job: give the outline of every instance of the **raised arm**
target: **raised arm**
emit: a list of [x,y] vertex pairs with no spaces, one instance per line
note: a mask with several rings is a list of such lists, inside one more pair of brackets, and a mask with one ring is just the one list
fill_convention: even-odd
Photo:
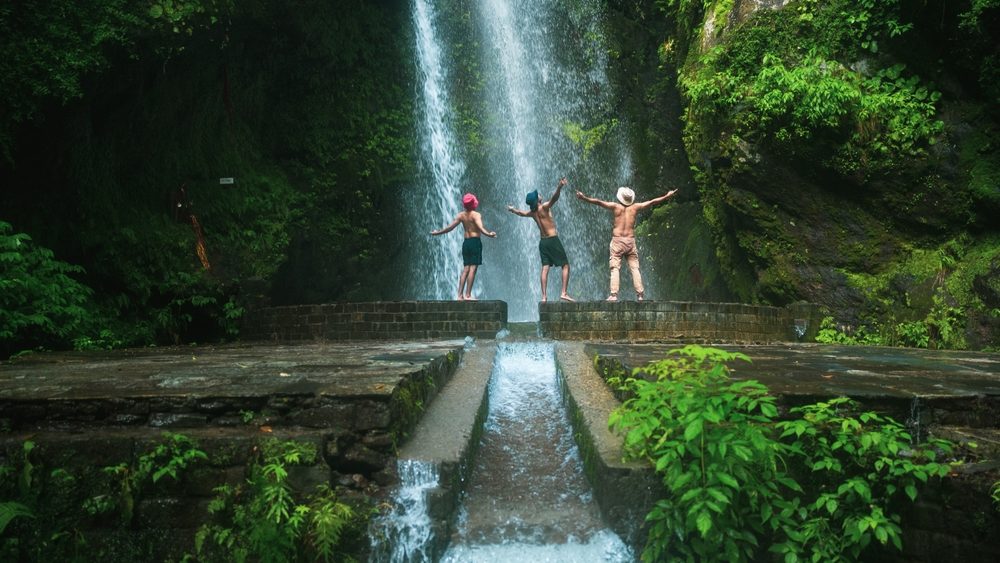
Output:
[[530,217],[530,211],[525,211],[517,209],[512,206],[508,205],[507,209],[512,213],[519,216],[524,217]]
[[562,187],[567,184],[567,180],[564,176],[559,182],[553,196],[546,202],[542,204],[550,207],[555,204],[558,200],[560,196]]
[[608,209],[613,209],[614,205],[613,203],[589,197],[584,194],[580,191],[577,191],[576,194],[577,198],[583,201]]
[[460,224],[460,220],[456,217],[456,219],[452,223],[445,227],[439,230],[431,231],[430,234],[435,236],[447,233],[451,231]]
[[636,204],[637,208],[644,209],[658,204],[673,196],[678,190],[674,189],[661,196],[651,199],[647,201]]

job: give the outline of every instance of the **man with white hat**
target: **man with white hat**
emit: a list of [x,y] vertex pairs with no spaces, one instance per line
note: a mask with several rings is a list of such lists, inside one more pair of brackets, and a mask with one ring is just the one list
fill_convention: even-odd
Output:
[[612,239],[610,245],[610,294],[607,301],[617,301],[620,281],[620,269],[622,257],[626,258],[631,274],[638,301],[644,300],[644,288],[642,282],[634,230],[635,222],[638,212],[661,203],[675,194],[677,190],[672,190],[661,196],[639,203],[635,203],[635,192],[627,187],[620,187],[615,195],[618,202],[611,202],[589,197],[577,190],[576,196],[583,201],[611,210],[613,217]]

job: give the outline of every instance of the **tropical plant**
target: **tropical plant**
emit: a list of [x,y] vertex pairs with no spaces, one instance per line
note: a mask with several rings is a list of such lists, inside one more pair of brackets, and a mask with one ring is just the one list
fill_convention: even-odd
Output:
[[317,455],[316,444],[269,439],[255,449],[257,458],[250,468],[250,475],[245,484],[234,486],[225,485],[216,488],[217,497],[209,504],[209,511],[217,520],[200,528],[196,535],[196,560],[201,561],[254,561],[278,563],[305,559],[331,561],[339,554],[338,549],[342,533],[355,517],[354,509],[340,501],[328,485],[322,484],[302,502],[298,501],[288,479],[288,466],[314,463]]
[[678,559],[705,561],[747,561],[760,557],[762,548],[780,555],[786,561],[854,561],[873,543],[901,547],[900,517],[892,509],[899,494],[915,500],[919,484],[948,473],[949,465],[938,460],[951,451],[951,444],[940,439],[917,445],[901,424],[872,412],[857,412],[857,405],[847,397],[791,409],[796,418],[779,421],[775,399],[759,381],[732,381],[726,362],[750,360],[743,354],[692,345],[668,352],[666,358],[634,370],[632,376],[611,380],[628,398],[612,414],[608,425],[624,434],[626,455],[649,461],[662,479],[665,494],[646,517],[651,527],[642,557],[645,562]]
[[39,347],[68,347],[70,341],[82,333],[87,322],[91,290],[73,277],[82,273],[82,268],[55,259],[52,251],[34,243],[28,234],[14,233],[11,224],[0,221],[0,356],[4,357],[17,350]]

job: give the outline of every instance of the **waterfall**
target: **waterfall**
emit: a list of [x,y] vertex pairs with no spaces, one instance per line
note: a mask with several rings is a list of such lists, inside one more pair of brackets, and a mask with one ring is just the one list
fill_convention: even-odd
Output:
[[[436,148],[440,133],[442,149],[424,151],[430,167],[436,172],[433,185],[410,196],[422,202],[420,214],[437,214],[429,224],[444,225],[455,216],[462,191],[477,193],[485,227],[498,231],[498,239],[484,239],[484,262],[476,279],[476,293],[480,298],[506,300],[511,322],[536,320],[541,291],[539,279],[538,229],[532,220],[507,213],[507,204],[526,210],[525,194],[537,189],[544,200],[551,197],[560,177],[570,179],[553,211],[557,227],[571,264],[569,294],[579,299],[600,299],[606,296],[608,282],[607,247],[610,237],[610,213],[575,199],[575,190],[610,201],[618,185],[632,185],[633,167],[627,142],[627,123],[617,115],[613,90],[606,74],[609,58],[604,38],[602,2],[591,0],[569,3],[552,0],[484,0],[470,4],[471,14],[449,20],[451,25],[436,28],[434,15],[427,0],[415,0],[415,14],[420,72],[423,78],[421,143]],[[410,264],[418,298],[450,298],[457,290],[461,233],[449,233],[447,242],[433,240]],[[467,163],[457,156],[456,137],[447,117],[458,113],[474,116],[473,135],[463,130],[463,138],[476,137],[476,146]],[[558,299],[561,274],[559,267],[549,271],[548,299]],[[448,88],[462,89],[463,107],[449,106]],[[450,46],[475,59],[474,64],[441,54]],[[444,27],[448,33],[434,33]]]
[[412,263],[410,277],[412,297],[423,299],[453,299],[457,294],[457,278],[462,265],[460,253],[462,244],[461,227],[451,233],[437,237],[431,237],[428,232],[448,225],[461,209],[460,198],[463,192],[460,183],[466,167],[458,149],[450,117],[452,109],[446,84],[445,54],[436,33],[436,16],[431,0],[414,0],[413,13],[419,78],[421,87],[417,105],[420,114],[418,135],[421,145],[421,163],[425,173],[421,175],[420,185],[413,188],[407,207],[410,223],[414,228],[414,240],[424,243],[411,245],[410,251]]
[[392,510],[378,519],[373,526],[372,543],[372,561],[391,563],[420,563],[432,560],[430,549],[432,537],[432,527],[428,509],[427,496],[428,490],[438,485],[438,477],[436,469],[431,463],[415,460],[398,460],[398,468],[400,483],[392,497]]

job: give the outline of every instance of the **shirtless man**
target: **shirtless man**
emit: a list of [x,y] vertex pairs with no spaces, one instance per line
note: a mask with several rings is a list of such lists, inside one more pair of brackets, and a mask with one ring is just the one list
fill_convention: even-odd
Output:
[[464,265],[459,278],[458,300],[476,300],[472,295],[472,290],[478,266],[482,264],[482,243],[480,239],[480,233],[492,238],[496,238],[496,232],[487,230],[483,225],[481,214],[474,210],[478,207],[478,201],[475,195],[468,193],[463,196],[463,203],[464,211],[458,213],[453,222],[444,228],[430,232],[434,236],[448,233],[461,223],[464,233],[464,239],[462,251]]
[[620,269],[622,256],[626,258],[631,274],[638,301],[644,301],[644,291],[639,266],[639,259],[636,245],[634,229],[637,214],[645,209],[661,203],[675,194],[677,190],[672,190],[663,195],[641,203],[635,203],[634,191],[626,187],[619,187],[616,196],[618,202],[611,202],[589,197],[577,190],[576,195],[581,200],[610,210],[613,215],[612,239],[610,245],[610,294],[607,301],[617,301],[620,279]]
[[527,194],[525,202],[529,207],[528,211],[517,209],[512,206],[508,206],[508,210],[518,216],[533,218],[539,229],[540,235],[539,250],[541,258],[541,302],[547,301],[547,279],[550,266],[562,266],[562,283],[560,299],[567,301],[574,301],[568,294],[568,281],[570,273],[570,266],[563,246],[559,240],[551,208],[559,199],[562,187],[568,183],[564,177],[559,182],[553,195],[548,201],[540,201],[537,190]]

